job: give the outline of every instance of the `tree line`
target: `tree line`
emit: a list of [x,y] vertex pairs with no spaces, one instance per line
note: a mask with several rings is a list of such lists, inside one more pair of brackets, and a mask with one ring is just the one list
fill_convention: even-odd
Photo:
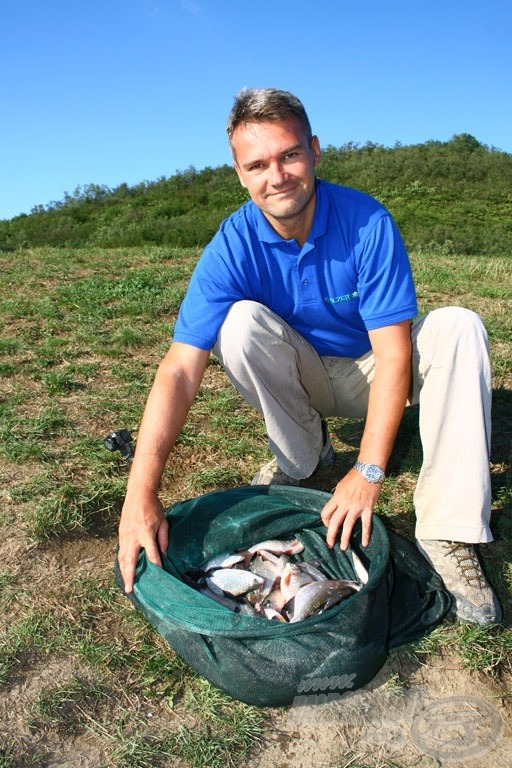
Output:
[[[360,145],[351,142],[340,147],[326,146],[318,172],[319,177],[365,191],[376,197],[391,211],[410,249],[435,245],[463,254],[501,254],[512,251],[512,155],[481,143],[469,134],[457,134],[449,142],[431,141],[416,145],[396,145],[391,148],[370,142]],[[198,171],[193,166],[169,177],[130,186],[124,183],[113,189],[92,183],[65,194],[63,200],[35,207],[31,212],[0,222],[0,251],[8,251],[36,246],[109,247],[136,246],[151,243],[175,247],[204,246],[215,233],[221,221],[248,199],[231,166],[225,165]]]

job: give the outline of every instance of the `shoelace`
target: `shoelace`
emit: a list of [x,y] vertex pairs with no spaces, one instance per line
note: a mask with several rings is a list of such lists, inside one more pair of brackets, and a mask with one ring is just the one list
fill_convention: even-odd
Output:
[[453,542],[447,548],[446,556],[454,555],[457,562],[457,567],[460,571],[464,579],[469,583],[476,582],[476,586],[482,588],[486,586],[485,578],[482,572],[480,564],[473,549],[462,543]]

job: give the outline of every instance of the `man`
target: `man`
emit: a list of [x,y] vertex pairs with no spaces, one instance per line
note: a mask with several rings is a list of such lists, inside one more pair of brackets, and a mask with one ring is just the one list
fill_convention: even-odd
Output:
[[477,315],[461,308],[443,308],[411,323],[417,312],[413,281],[405,248],[391,216],[376,200],[361,192],[316,180],[315,171],[322,153],[302,104],[292,93],[270,89],[246,89],[237,96],[227,127],[237,175],[252,199],[224,222],[198,262],[180,311],[172,346],[159,367],[141,424],[119,529],[119,560],[127,592],[131,591],[138,552],[143,546],[150,561],[159,564],[168,543],[168,527],[157,493],[163,470],[199,387],[211,350],[219,357],[237,390],[263,414],[273,458],[252,480],[259,484],[294,484],[335,461],[324,418],[328,416],[366,417],[357,464],[340,480],[321,514],[330,547],[340,533],[340,547],[346,550],[355,521],[361,518],[363,546],[369,543],[372,514],[380,494],[384,473],[406,404],[420,403],[420,428],[425,458],[415,494],[418,546],[435,567],[454,596],[458,618],[482,625],[500,621],[501,608],[481,569],[472,544],[491,541],[489,455],[491,380],[487,336]]

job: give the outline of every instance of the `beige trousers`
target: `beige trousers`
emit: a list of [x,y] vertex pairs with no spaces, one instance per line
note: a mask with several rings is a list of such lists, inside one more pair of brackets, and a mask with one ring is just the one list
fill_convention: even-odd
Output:
[[[423,453],[423,461],[414,496],[416,516],[416,537],[420,539],[442,539],[472,543],[493,541],[489,523],[491,504],[489,461],[491,421],[491,374],[487,334],[478,315],[460,307],[448,307],[433,311],[412,323],[412,388],[407,405],[419,404],[419,424]],[[263,414],[270,448],[284,472],[297,479],[309,477],[316,468],[322,446],[321,418],[329,416],[365,418],[370,387],[374,374],[374,359],[371,351],[359,359],[319,356],[309,343],[266,306],[250,301],[240,301],[233,305],[222,327],[213,351],[221,360],[230,379],[242,396]]]

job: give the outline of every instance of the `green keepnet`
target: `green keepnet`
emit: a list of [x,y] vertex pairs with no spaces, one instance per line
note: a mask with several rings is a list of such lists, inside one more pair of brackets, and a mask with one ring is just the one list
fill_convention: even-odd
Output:
[[[261,706],[290,705],[304,690],[324,688],[331,694],[356,689],[370,681],[385,662],[389,649],[423,636],[441,621],[452,603],[441,581],[412,543],[387,530],[375,514],[369,547],[362,549],[360,524],[356,527],[350,543],[369,571],[369,581],[360,591],[326,612],[297,623],[283,623],[235,613],[209,599],[183,582],[182,575],[218,553],[240,549],[266,539],[297,536],[305,546],[302,559],[321,558],[323,570],[333,578],[355,578],[350,553],[341,552],[338,546],[330,550],[325,543],[325,529],[319,515],[330,494],[306,488],[273,485],[247,486],[215,492],[174,505],[165,512],[171,527],[169,551],[164,555],[164,570],[150,564],[142,551],[139,559],[134,590],[130,598],[172,648],[195,670],[235,699]],[[116,574],[121,587],[122,581],[116,561]]]

